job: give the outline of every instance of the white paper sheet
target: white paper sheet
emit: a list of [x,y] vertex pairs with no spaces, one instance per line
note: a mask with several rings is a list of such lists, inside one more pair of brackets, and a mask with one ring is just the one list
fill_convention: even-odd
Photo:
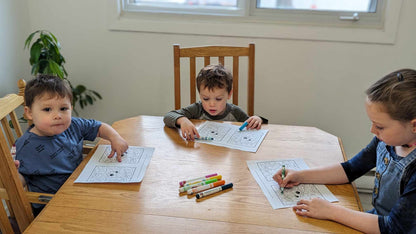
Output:
[[118,162],[115,155],[111,158],[107,158],[111,151],[111,145],[99,145],[92,157],[74,183],[134,183],[141,182],[144,176],[154,151],[154,148],[147,147],[129,146],[129,147],[122,157],[122,162]]
[[307,184],[301,184],[292,188],[285,188],[283,193],[281,193],[278,183],[273,180],[273,176],[284,164],[286,169],[299,170],[308,169],[308,167],[301,157],[296,159],[276,160],[255,160],[247,161],[247,164],[252,174],[270,203],[273,209],[285,208],[295,206],[296,202],[302,199],[309,199],[317,197],[333,202],[338,201],[338,199],[327,189],[325,185]]
[[194,140],[201,143],[210,144],[220,146],[251,152],[256,152],[269,130],[249,130],[245,129],[239,132],[239,126],[226,123],[221,123],[210,121],[206,121],[198,128],[198,132],[201,137],[211,137],[215,139],[211,140]]

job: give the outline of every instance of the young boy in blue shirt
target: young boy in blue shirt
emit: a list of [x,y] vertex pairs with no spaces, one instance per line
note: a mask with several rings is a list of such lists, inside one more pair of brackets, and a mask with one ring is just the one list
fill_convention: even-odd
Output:
[[247,121],[247,129],[260,129],[263,122],[267,124],[268,120],[258,116],[253,116],[249,117],[241,108],[233,104],[227,103],[227,100],[231,98],[232,94],[232,88],[233,78],[230,72],[220,64],[216,65],[209,65],[201,69],[196,79],[197,83],[197,87],[201,101],[194,103],[187,107],[178,110],[174,110],[167,113],[164,118],[165,125],[169,127],[177,127],[181,128],[182,136],[188,140],[193,140],[197,137],[200,137],[198,132],[194,124],[189,120],[192,119],[216,120],[229,121],[235,121],[242,122]]
[[[33,121],[33,125],[29,126],[28,130],[16,142],[16,165],[20,173],[23,177],[30,191],[46,193],[56,193],[57,191],[81,162],[83,158],[82,156],[83,140],[93,140],[97,137],[101,137],[111,142],[112,151],[109,157],[113,157],[116,153],[117,161],[121,161],[122,154],[127,150],[128,146],[127,142],[109,125],[95,120],[71,117],[72,107],[72,91],[67,83],[58,77],[46,75],[41,75],[36,78],[28,82],[25,91],[25,105],[24,110],[28,119]],[[34,203],[34,213],[37,214],[43,206]]]

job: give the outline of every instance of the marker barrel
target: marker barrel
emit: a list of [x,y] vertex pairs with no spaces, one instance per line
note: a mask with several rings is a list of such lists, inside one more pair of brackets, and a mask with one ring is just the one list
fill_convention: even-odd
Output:
[[212,179],[208,180],[198,183],[188,186],[186,186],[179,188],[179,192],[184,192],[188,190],[196,187],[205,185],[216,182],[219,180],[215,178],[216,179]]
[[225,184],[225,181],[223,180],[221,180],[210,184],[201,186],[187,190],[187,193],[190,195],[194,193],[196,193],[212,188],[220,186]]
[[195,181],[188,183],[185,184],[184,187],[187,186],[191,186],[195,184],[199,184],[198,183],[213,179],[221,180],[222,179],[222,175],[215,175],[217,176],[213,176],[205,179]]
[[233,187],[233,183],[231,183],[221,186],[210,189],[196,194],[196,198],[199,199],[206,196],[219,192],[223,190],[228,189]]
[[214,140],[214,138],[212,137],[202,137],[198,138],[195,138],[195,140]]
[[239,131],[242,131],[248,124],[248,122],[244,122],[239,128]]
[[190,179],[182,181],[179,182],[180,187],[182,187],[187,183],[200,180],[206,179],[210,177],[212,177],[218,175],[217,173],[212,173],[214,174],[205,175],[205,176],[192,179]]

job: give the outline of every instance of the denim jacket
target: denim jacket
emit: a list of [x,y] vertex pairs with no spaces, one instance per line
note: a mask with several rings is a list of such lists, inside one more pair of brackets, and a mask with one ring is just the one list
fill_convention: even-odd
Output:
[[368,212],[378,215],[379,225],[381,233],[409,233],[416,229],[416,149],[404,157],[398,156],[395,152],[394,147],[389,146],[375,138],[374,138],[366,148],[365,148],[353,158],[346,162],[342,163],[344,169],[350,182],[361,176],[376,166],[376,173],[372,201],[374,208]]

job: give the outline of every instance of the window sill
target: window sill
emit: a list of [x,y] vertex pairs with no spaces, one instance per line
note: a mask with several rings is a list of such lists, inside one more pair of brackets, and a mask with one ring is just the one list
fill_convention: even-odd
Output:
[[176,15],[170,14],[149,14],[123,11],[121,4],[121,0],[108,0],[108,26],[109,30],[120,31],[131,31],[197,35],[220,36],[260,38],[327,41],[362,43],[391,44],[395,43],[402,1],[403,0],[388,0],[383,25],[377,28],[373,28],[356,26],[352,21],[350,25],[340,26],[323,26],[317,25],[269,23],[259,22],[243,22],[235,19],[222,21],[217,21],[209,20],[205,17]]

